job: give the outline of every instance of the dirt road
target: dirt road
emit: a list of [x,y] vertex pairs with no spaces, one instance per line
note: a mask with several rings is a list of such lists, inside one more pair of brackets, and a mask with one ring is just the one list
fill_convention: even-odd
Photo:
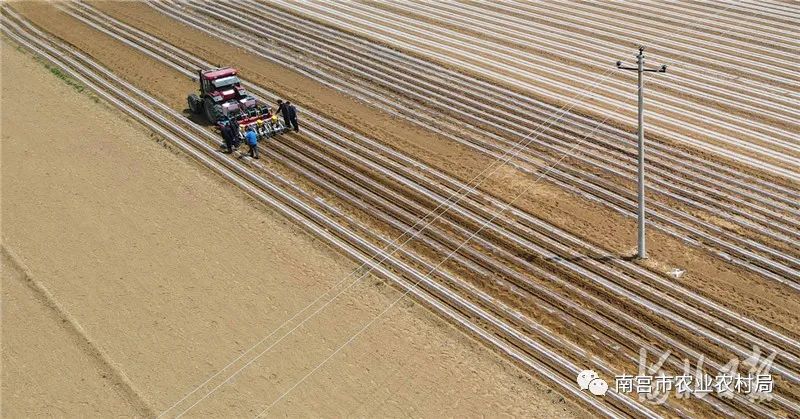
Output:
[[[354,265],[176,153],[105,106],[70,87],[27,56],[3,44],[2,188],[3,290],[3,416],[88,416],[141,415],[166,409],[354,269]],[[417,305],[400,304],[271,410],[269,415],[370,416],[476,416],[486,414],[562,417],[586,414]],[[263,357],[251,368],[190,411],[194,415],[254,416],[302,377],[361,326],[400,295],[395,290],[372,278],[354,287]],[[188,400],[198,400],[205,388]],[[16,254],[17,264],[5,254]]]

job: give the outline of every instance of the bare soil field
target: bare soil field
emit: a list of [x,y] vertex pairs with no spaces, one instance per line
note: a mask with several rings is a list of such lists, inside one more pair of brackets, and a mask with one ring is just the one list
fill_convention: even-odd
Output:
[[[94,417],[155,415],[167,408],[356,267],[310,237],[180,155],[87,94],[79,94],[31,58],[4,42],[2,56],[2,220],[3,257],[2,296],[2,416],[7,417],[34,416]],[[418,306],[402,303],[315,376],[270,411],[271,416],[414,416],[480,416],[488,413],[518,416],[583,417],[582,410]],[[400,294],[374,278],[357,285],[259,361],[256,366],[190,412],[194,416],[252,416],[324,358],[326,352]],[[24,81],[26,90],[15,88]]]
[[12,257],[4,246],[2,258],[2,353],[2,413],[5,417],[48,416],[54,415],[71,416],[84,415],[98,417],[143,415],[148,411],[137,409],[138,405],[115,376],[116,371],[101,358],[48,297]]
[[[323,110],[352,126],[431,165],[466,181],[472,178],[493,163],[491,159],[399,120],[311,80],[237,48],[232,48],[206,34],[181,25],[170,24],[170,20],[143,4],[120,4],[112,3],[98,3],[98,7],[170,41],[202,55],[209,61],[230,63],[240,68],[252,79],[289,97],[295,98],[296,103]],[[662,273],[678,266],[689,273],[680,280],[735,310],[747,310],[776,326],[800,333],[799,302],[779,286],[721,261],[706,256],[703,251],[688,247],[681,241],[655,231],[650,237],[650,258],[647,262]],[[165,66],[111,38],[48,6],[23,3],[16,6],[34,21],[46,27],[58,36],[81,48],[119,74],[130,74],[130,81],[177,109],[183,109],[185,92],[194,89],[194,83]],[[562,228],[587,238],[618,255],[630,255],[636,226],[634,220],[589,201],[578,198],[562,190],[541,182],[515,202],[516,206],[543,217]],[[495,175],[487,178],[480,187],[505,200],[515,197],[530,185],[530,177],[516,170],[502,170]]]
[[[75,92],[15,49],[4,47],[3,74],[3,116],[3,280],[28,285],[9,289],[13,320],[30,316],[61,338],[67,374],[86,373],[84,386],[58,392],[59,381],[43,386],[41,400],[54,390],[61,411],[96,414],[239,416],[578,416],[589,406],[637,416],[790,416],[800,411],[800,220],[796,97],[786,63],[796,54],[792,14],[777,4],[708,7],[682,1],[652,22],[688,32],[657,45],[655,58],[678,60],[675,84],[654,82],[648,136],[648,259],[635,259],[633,86],[630,75],[612,74],[594,94],[589,81],[575,78],[576,66],[610,73],[604,62],[631,42],[604,24],[623,13],[611,2],[600,10],[586,2],[481,4],[409,2],[241,2],[222,7],[209,2],[155,3],[92,1],[85,3],[14,2],[1,7],[13,44],[37,45],[68,57],[58,65],[98,81],[103,91],[135,98],[107,101]],[[680,399],[657,405],[613,389],[604,400],[574,389],[574,374],[590,366],[608,376],[638,370],[640,350],[673,351],[665,369],[678,374],[689,359],[717,372],[761,346],[775,352],[775,398],[762,403],[742,396]],[[187,109],[186,94],[197,90],[196,67],[235,66],[249,92],[260,98],[290,98],[301,112],[301,130],[262,141],[262,160],[217,153],[218,130]],[[362,271],[326,235],[333,234],[371,256],[364,242],[380,246],[414,232],[403,247],[380,261],[387,269],[462,314],[464,322],[420,298],[399,300],[403,282],[383,272],[346,289],[337,281]],[[315,236],[278,206],[242,192],[177,151],[174,134],[195,144],[225,167],[248,171],[246,178],[283,185],[295,195],[266,192],[322,227]],[[149,133],[110,108],[135,108],[142,97],[171,135]],[[309,321],[293,321],[292,315],[330,288],[344,293]],[[25,382],[25,368],[8,371],[13,414],[39,404],[10,383]],[[677,22],[674,7],[718,18],[705,33]],[[731,22],[750,7],[759,12],[741,20],[742,27],[763,28],[771,15],[775,27],[752,36]],[[729,73],[723,64],[737,47],[746,71]],[[552,45],[564,37],[585,48],[573,57]],[[20,350],[3,351],[4,365],[28,365]],[[10,341],[37,342],[27,327],[9,330]],[[23,78],[34,78],[38,96],[12,89]],[[787,59],[751,37],[788,45]],[[687,44],[710,53],[704,68]],[[247,13],[271,23],[265,28],[248,25]],[[652,3],[624,5],[644,17]],[[763,54],[779,61],[768,70],[758,63]],[[65,72],[51,66],[51,73],[69,82]],[[575,17],[562,17],[563,8],[575,7]],[[548,69],[554,64],[571,68],[560,74]],[[42,365],[27,382],[50,371]],[[417,225],[445,206],[424,228]]]
[[[627,98],[632,97],[633,74],[619,71],[609,74],[613,81],[605,83],[604,89],[592,90],[591,86],[609,72],[615,54],[629,61],[635,47],[628,33],[615,25],[598,26],[612,21],[633,26],[641,22],[632,16],[655,23],[660,16],[670,18],[667,24],[636,26],[638,42],[647,43],[660,62],[670,63],[679,76],[666,78],[682,85],[704,71],[714,76],[703,79],[703,84],[720,83],[720,90],[747,90],[750,84],[755,84],[759,93],[775,90],[768,103],[785,101],[793,107],[798,78],[790,69],[798,51],[796,41],[768,66],[758,60],[770,60],[770,54],[778,54],[774,47],[730,47],[720,42],[705,42],[702,36],[685,36],[716,22],[712,13],[699,23],[691,24],[676,18],[681,14],[636,10],[646,5],[601,4],[595,5],[556,1],[543,4],[528,2],[508,2],[502,5],[440,4],[429,5],[413,2],[358,3],[349,4],[324,2],[299,6],[295,3],[278,2],[278,6],[298,14],[418,55],[491,78],[498,83],[505,83],[527,92],[538,89],[535,93],[541,100],[566,99],[578,91],[594,91],[592,95],[583,95],[576,107],[597,117],[618,113],[628,117],[616,118],[617,123],[635,119],[636,109]],[[756,158],[762,165],[775,164],[791,170],[797,163],[798,150],[795,119],[759,124],[761,109],[753,107],[741,117],[732,115],[750,94],[733,101],[652,79],[650,95],[658,97],[659,105],[649,111],[654,114],[650,125],[654,136],[678,145],[677,136],[681,135],[700,140],[697,149],[703,151],[702,143],[712,144]],[[796,18],[784,22],[776,18],[773,25],[785,34],[797,34]],[[731,40],[737,40],[739,28],[722,26],[722,32]],[[776,130],[777,125],[784,124],[790,129]],[[592,54],[596,48],[603,48],[603,54]],[[707,55],[694,54],[697,49]],[[620,84],[614,79],[627,80]],[[757,149],[764,146],[763,154]],[[586,41],[578,46],[571,44]]]

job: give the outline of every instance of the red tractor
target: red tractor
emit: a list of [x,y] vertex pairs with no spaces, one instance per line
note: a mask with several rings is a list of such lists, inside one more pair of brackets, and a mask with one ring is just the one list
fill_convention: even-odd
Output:
[[282,118],[278,118],[268,105],[261,104],[242,87],[236,69],[227,67],[208,70],[198,70],[199,94],[193,93],[188,96],[188,105],[192,113],[197,114],[204,113],[208,121],[219,126],[230,124],[238,125],[239,136],[248,126],[252,126],[261,137],[269,137],[286,131]]
[[188,104],[191,111],[196,114],[204,113],[209,122],[215,124],[224,118],[236,120],[260,114],[262,110],[254,97],[250,96],[241,84],[237,74],[237,70],[232,68],[219,68],[208,70],[198,70],[199,94],[193,93],[188,96]]

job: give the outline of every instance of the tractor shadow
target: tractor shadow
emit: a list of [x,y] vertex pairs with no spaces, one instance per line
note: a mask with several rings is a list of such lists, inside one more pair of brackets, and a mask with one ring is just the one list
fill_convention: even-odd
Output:
[[195,124],[206,127],[215,127],[215,125],[210,122],[203,113],[198,114],[194,114],[188,107],[182,110],[182,114]]
[[[221,136],[221,132],[220,131],[215,124],[210,123],[204,114],[194,114],[189,108],[185,108],[181,113],[186,117],[192,122],[200,126],[205,127],[211,127],[214,133]],[[227,154],[227,150],[224,149],[224,146],[220,145],[220,147],[218,151]]]

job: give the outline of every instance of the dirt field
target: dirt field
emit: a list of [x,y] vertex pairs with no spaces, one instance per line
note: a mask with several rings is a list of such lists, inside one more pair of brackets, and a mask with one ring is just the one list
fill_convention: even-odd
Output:
[[[2,60],[2,268],[2,416],[142,416],[163,411],[352,270],[356,266],[167,147],[86,94],[80,94],[28,56],[3,43]],[[584,412],[420,307],[410,303],[399,305],[268,413],[272,416],[499,416],[584,417]],[[326,357],[329,352],[400,294],[372,277],[352,289],[245,372],[189,413],[198,416],[254,416]]]
[[[559,82],[565,98],[571,92],[586,88],[595,81],[573,70],[582,67],[586,70],[592,60],[580,60],[567,54],[541,51],[541,45],[520,44],[526,35],[515,38],[503,38],[505,27],[479,27],[474,20],[460,25],[454,24],[468,12],[456,5],[456,13],[441,15],[441,11],[426,9],[424,4],[393,5],[388,2],[367,4],[363,3],[348,4],[324,2],[317,4],[282,3],[279,7],[287,8],[300,15],[306,15],[397,48],[414,51],[427,60],[443,60],[457,68],[470,67],[499,83],[529,82],[523,93],[545,85],[550,81]],[[714,101],[704,97],[669,113],[660,108],[674,101],[671,97],[659,97],[661,107],[653,112],[665,112],[649,122],[652,132],[659,126],[670,125],[672,131],[664,138],[670,138],[679,132],[684,135],[701,138],[701,124],[682,130],[687,118],[703,114],[707,123],[728,109],[712,107],[704,110],[699,109]],[[566,26],[571,23],[570,7],[574,13],[586,5],[565,3],[561,5],[566,13],[555,17],[540,9],[530,13],[531,1],[505,5],[531,28],[541,28],[545,22],[556,20],[563,26],[548,28],[548,35],[564,31],[568,42],[580,39],[581,30]],[[743,130],[734,128],[716,129],[707,141],[720,141],[723,135],[733,137],[732,143],[720,143],[725,150],[735,150],[747,154],[755,152],[755,145],[772,141],[781,136],[788,142],[780,152],[781,157],[798,157],[793,130],[761,136],[758,128],[752,133],[757,139],[739,146],[736,140],[747,137]],[[745,68],[731,77],[752,77],[754,71],[745,64],[746,48],[739,48],[739,62],[731,59],[731,65],[716,66],[702,61],[697,62],[706,70],[727,70],[739,67]],[[595,115],[598,119],[609,113],[614,113],[613,98],[628,98],[627,84],[621,84],[616,94],[606,94],[591,104],[605,109]],[[791,73],[783,83],[762,85],[764,90],[779,86],[784,94],[790,94],[798,76]],[[673,52],[666,56],[675,59],[680,72],[685,71],[691,62],[701,57],[690,58],[684,53]],[[619,5],[606,4],[593,14],[602,21],[624,22],[618,17],[602,16]],[[607,47],[615,44],[605,39],[596,39],[597,33],[607,35],[610,31],[606,30],[590,32],[589,40]],[[624,101],[628,116],[625,120],[634,121],[636,109],[628,101]],[[607,71],[606,63],[601,60],[593,63],[596,73]],[[663,34],[660,39],[648,39],[650,45],[673,40]],[[689,27],[674,26],[672,34],[676,38]],[[658,13],[641,18],[652,23],[658,18]],[[767,70],[775,70],[783,64],[788,71],[790,63],[777,63]],[[577,55],[584,53],[586,46],[570,49]],[[530,39],[546,38],[541,34],[526,34]],[[488,14],[492,8],[483,7],[477,14]],[[561,71],[553,71],[553,65],[566,64]],[[746,120],[756,120],[759,115],[745,115]],[[795,163],[778,163],[791,170]],[[628,46],[632,39],[623,39],[618,43]],[[397,33],[417,35],[410,40]],[[623,54],[624,49],[618,47],[614,53]],[[696,107],[693,112],[684,112],[692,106]],[[668,116],[679,118],[668,123]],[[783,123],[777,122],[768,126],[772,128]],[[664,87],[654,87],[655,91],[662,91]],[[617,77],[631,76],[618,73]],[[456,64],[451,58],[460,58]],[[585,27],[585,21],[577,27]],[[549,6],[557,6],[553,1]]]
[[[234,48],[207,34],[174,22],[146,5],[137,3],[95,2],[97,7],[126,22],[202,56],[208,61],[230,63],[243,71],[251,79],[304,106],[320,110],[340,121],[435,167],[467,182],[492,163],[493,159],[408,123],[303,76],[239,48]],[[778,284],[728,263],[669,235],[650,231],[648,267],[662,274],[676,267],[688,271],[680,280],[682,284],[734,310],[756,318],[774,327],[794,333],[800,332],[800,302]],[[51,7],[32,3],[20,3],[13,6],[34,22],[81,49],[133,83],[178,110],[183,110],[185,93],[196,87],[191,80],[172,69]],[[546,183],[540,182],[515,202],[516,206],[606,249],[617,255],[632,255],[636,226],[635,220]],[[506,201],[513,199],[530,185],[530,175],[507,167],[484,181],[480,188]]]
[[[408,240],[403,253],[381,263],[410,283],[425,275],[421,289],[465,317],[474,328],[471,335],[405,299],[349,344],[348,340],[402,294],[373,276],[346,290],[339,281],[361,270],[345,256],[232,186],[65,77],[12,46],[3,48],[2,195],[3,281],[16,284],[3,289],[3,414],[121,415],[272,416],[585,416],[578,404],[627,413],[649,411],[683,417],[787,415],[800,412],[800,263],[797,173],[781,174],[796,152],[774,156],[756,145],[797,150],[792,96],[771,98],[760,89],[773,76],[724,80],[697,67],[678,69],[680,82],[647,90],[662,107],[652,107],[648,162],[648,260],[635,259],[635,137],[630,131],[633,96],[618,95],[631,77],[617,73],[596,97],[580,96],[586,86],[541,66],[529,71],[517,55],[575,67],[581,56],[530,45],[528,35],[513,34],[518,44],[483,50],[484,41],[505,43],[506,28],[485,22],[502,4],[473,5],[487,15],[454,9],[453,18],[475,17],[461,25],[432,15],[454,6],[444,3],[245,3],[218,10],[212,4],[91,1],[87,3],[14,2],[3,6],[4,33],[66,57],[61,67],[94,79],[135,113],[141,99],[146,114],[177,135],[172,141],[242,173],[274,199],[361,251],[406,233],[478,177],[481,184]],[[714,372],[760,346],[775,352],[775,401],[673,398],[664,405],[645,404],[632,393],[598,399],[574,389],[574,371],[590,365],[608,377],[637,369],[640,350],[671,351],[667,372],[680,373],[690,359]],[[261,160],[215,154],[217,131],[186,109],[186,93],[197,90],[196,67],[236,66],[248,91],[262,98],[290,98],[300,109],[301,131],[263,139]],[[548,17],[521,23],[521,30],[588,41],[594,31],[557,28]],[[587,15],[592,4],[555,0],[550,3],[507,2],[517,9],[556,16],[564,6]],[[785,7],[767,2],[730,9],[746,25],[765,26],[764,18],[745,16],[748,7],[783,16]],[[609,72],[606,44],[631,42],[616,35],[588,48],[593,68]],[[537,132],[574,89],[583,102],[541,133]],[[731,43],[753,44],[737,33],[709,50],[709,59],[719,59]],[[482,178],[519,140],[523,150],[506,165]],[[472,339],[480,329],[503,342],[489,350]],[[504,343],[522,351],[521,368],[503,359]],[[242,23],[249,12],[272,23],[265,31]],[[289,318],[305,307],[322,312],[305,324]],[[752,152],[782,165],[779,170],[742,159]],[[344,293],[329,306],[310,302],[328,290]],[[672,40],[660,48],[676,58],[686,46]],[[611,19],[613,8],[650,6],[611,4],[592,18]],[[409,33],[423,33],[432,42],[405,43]],[[782,18],[773,22],[783,35],[795,31]],[[685,125],[709,116],[708,131]],[[666,114],[677,117],[678,128],[660,124]],[[284,194],[263,186],[266,181],[287,187]],[[759,35],[790,43],[785,36],[768,31]],[[627,105],[621,112],[609,111],[617,99]],[[766,105],[749,119],[747,110],[760,103]],[[760,62],[742,57],[755,73]],[[678,3],[679,8],[705,7],[693,2]],[[683,135],[709,142],[701,147]],[[742,95],[741,104],[725,95]]]

